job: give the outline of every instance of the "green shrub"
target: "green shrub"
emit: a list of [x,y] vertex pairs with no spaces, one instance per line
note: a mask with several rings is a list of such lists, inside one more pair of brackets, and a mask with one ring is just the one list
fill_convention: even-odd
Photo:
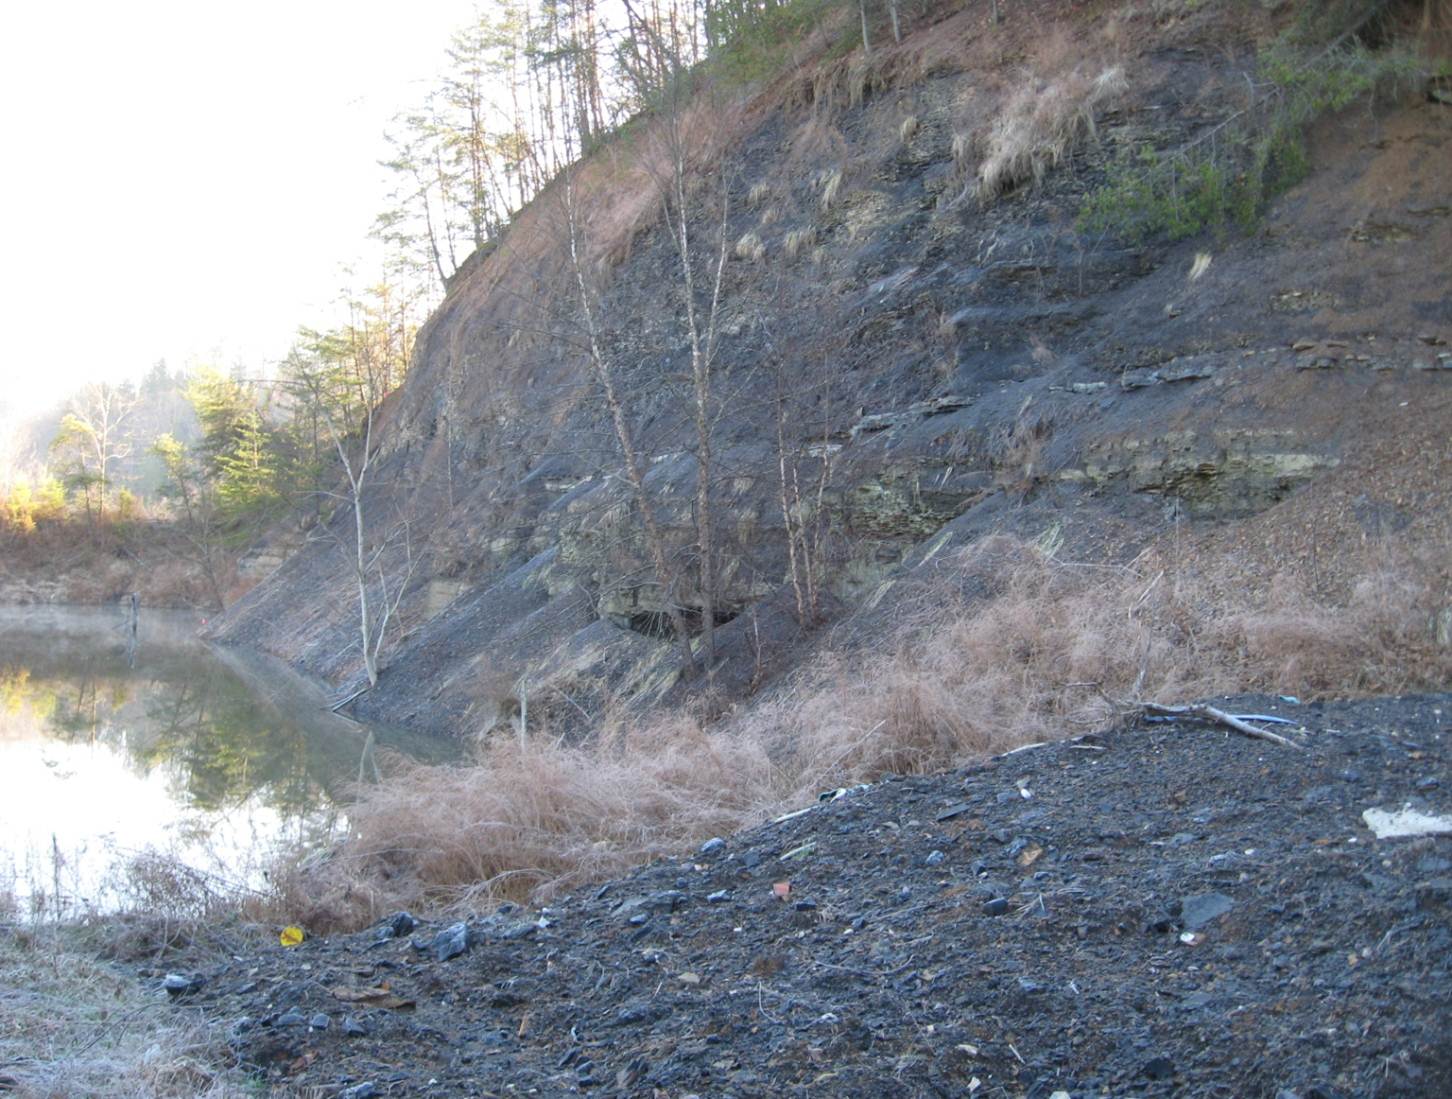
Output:
[[144,510],[140,498],[128,488],[121,488],[117,494],[116,503],[116,514],[119,521],[124,522],[132,522],[144,517]]
[[61,483],[53,476],[44,476],[36,486],[27,478],[21,476],[6,489],[0,489],[0,528],[26,534],[33,532],[38,523],[55,522],[63,517],[65,509],[65,490]]
[[1398,52],[1375,53],[1359,45],[1333,46],[1311,56],[1284,41],[1262,52],[1259,66],[1264,89],[1252,105],[1188,144],[1165,152],[1147,145],[1123,151],[1111,166],[1107,182],[1087,197],[1079,216],[1082,231],[1105,232],[1139,241],[1151,238],[1178,240],[1211,230],[1221,234],[1234,225],[1246,229],[1255,224],[1269,200],[1303,179],[1310,167],[1304,140],[1307,129],[1317,117],[1368,99],[1389,86],[1406,86],[1422,72],[1416,59]]
[[771,76],[778,72],[790,48],[802,39],[811,28],[828,18],[832,11],[843,6],[843,0],[785,0],[779,3],[760,3],[749,0],[734,0],[734,2],[717,4],[709,10],[710,39],[713,43],[712,56],[717,71],[729,79],[744,82]]

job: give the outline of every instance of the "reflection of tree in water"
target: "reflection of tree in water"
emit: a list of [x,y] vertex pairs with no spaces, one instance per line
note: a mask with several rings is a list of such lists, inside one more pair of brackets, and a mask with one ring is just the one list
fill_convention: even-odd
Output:
[[94,657],[87,657],[79,668],[64,680],[55,684],[56,703],[45,727],[58,738],[72,743],[112,738],[116,734],[117,714],[132,697],[132,685],[123,678],[107,673],[110,669]]
[[160,766],[175,776],[178,801],[207,813],[238,807],[254,799],[288,818],[309,815],[333,802],[343,783],[355,773],[357,747],[325,734],[312,733],[255,696],[244,681],[216,662],[181,654],[164,654],[133,671],[115,654],[102,651],[0,667],[0,712],[67,744],[100,743],[125,752],[128,762],[143,775]]
[[187,804],[211,812],[240,805],[254,796],[286,817],[306,815],[328,804],[327,760],[317,758],[317,748],[304,728],[259,705],[244,683],[234,676],[214,674],[175,681],[154,681],[146,705],[147,721],[145,734],[134,747],[134,758],[147,769],[163,763],[175,768],[184,781]]
[[50,719],[58,703],[56,691],[50,683],[32,681],[29,666],[0,665],[0,713],[7,718],[23,719],[41,726]]
[[[16,730],[24,740],[39,732],[70,744],[95,744],[124,754],[128,764],[144,775],[161,768],[171,787],[171,797],[188,811],[176,819],[173,833],[206,828],[224,811],[265,807],[291,820],[289,830],[327,826],[330,807],[342,801],[347,785],[360,778],[360,756],[365,750],[364,730],[324,711],[320,701],[299,693],[269,667],[254,667],[191,643],[148,642],[144,629],[136,667],[129,666],[124,645],[109,624],[88,633],[41,625],[0,627],[0,731]],[[380,747],[439,762],[455,755],[444,741],[387,734]]]

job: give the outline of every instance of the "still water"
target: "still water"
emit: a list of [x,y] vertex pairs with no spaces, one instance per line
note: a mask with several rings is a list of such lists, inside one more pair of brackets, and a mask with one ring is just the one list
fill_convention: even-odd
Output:
[[142,611],[133,652],[127,612],[114,608],[0,607],[0,903],[54,914],[146,903],[136,868],[158,854],[180,861],[190,876],[218,887],[258,887],[269,858],[282,846],[323,839],[345,826],[343,806],[354,783],[375,777],[379,753],[396,752],[422,759],[447,760],[450,748],[436,741],[375,727],[371,730],[328,712],[325,695],[284,666],[197,642],[198,615]]

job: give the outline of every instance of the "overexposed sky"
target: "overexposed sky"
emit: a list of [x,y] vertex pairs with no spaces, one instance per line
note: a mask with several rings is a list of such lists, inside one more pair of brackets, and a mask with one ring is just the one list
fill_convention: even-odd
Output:
[[139,376],[160,357],[175,367],[196,360],[255,367],[283,355],[298,324],[321,324],[344,282],[343,265],[368,259],[367,233],[384,200],[383,131],[394,114],[417,103],[441,67],[450,33],[471,19],[472,0],[412,0],[407,4],[354,0],[257,0],[243,5],[196,0],[87,0],[77,3],[18,0],[0,18],[0,307],[6,336],[0,351],[0,403],[23,412],[51,403],[85,381]]

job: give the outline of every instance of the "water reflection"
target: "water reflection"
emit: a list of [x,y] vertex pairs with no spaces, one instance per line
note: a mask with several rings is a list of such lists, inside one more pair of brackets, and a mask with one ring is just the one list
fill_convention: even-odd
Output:
[[126,615],[108,609],[0,608],[0,856],[0,890],[33,902],[42,891],[53,905],[59,893],[69,904],[116,905],[125,887],[113,868],[142,851],[163,850],[190,866],[232,883],[256,884],[266,858],[280,842],[314,838],[340,825],[339,805],[361,770],[373,774],[369,752],[390,749],[425,758],[440,758],[447,750],[436,742],[375,729],[376,743],[361,726],[328,713],[319,693],[278,665],[207,647],[193,639],[197,621],[188,615],[142,614],[133,667],[129,654]]

